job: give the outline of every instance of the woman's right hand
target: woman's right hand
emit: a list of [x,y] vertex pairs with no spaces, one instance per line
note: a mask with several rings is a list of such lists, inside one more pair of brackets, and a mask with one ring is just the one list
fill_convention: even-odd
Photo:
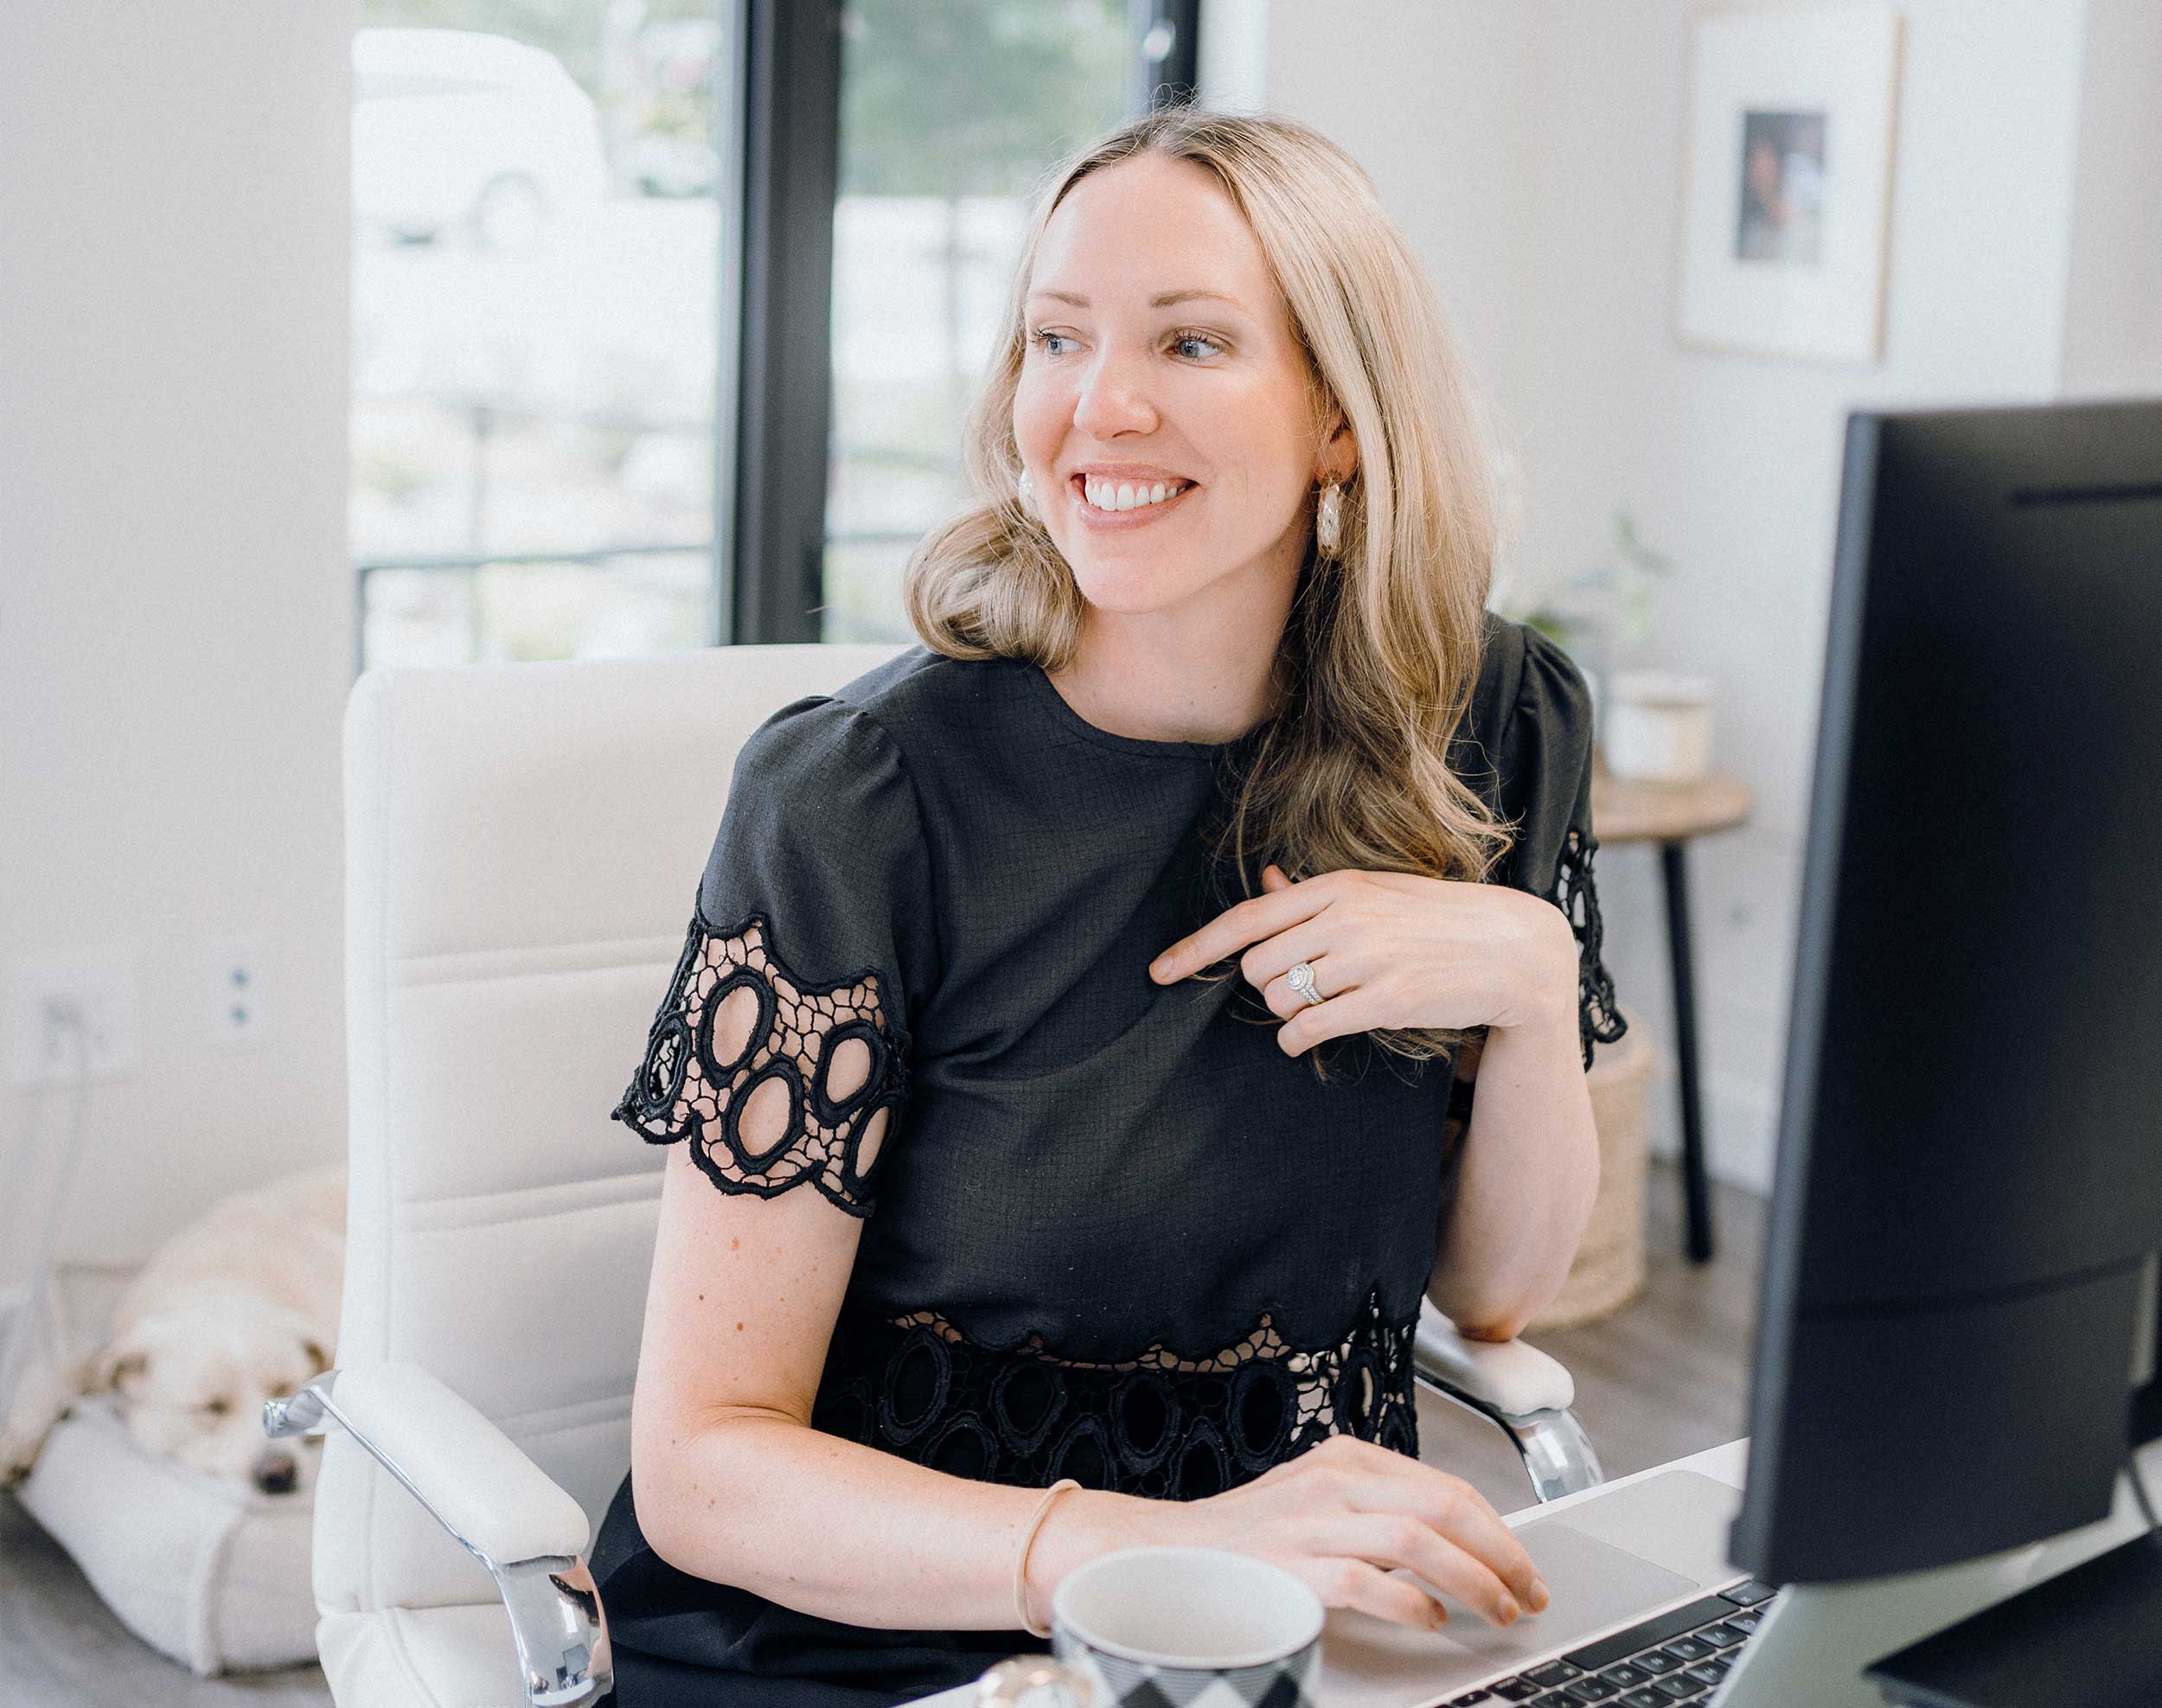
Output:
[[1525,1609],[1541,1612],[1549,1603],[1548,1592],[1527,1552],[1487,1500],[1464,1481],[1394,1450],[1346,1435],[1336,1435],[1235,1489],[1192,1501],[1169,1503],[1161,1513],[1163,1541],[1219,1548],[1261,1558],[1291,1570],[1314,1589],[1326,1608],[1349,1607],[1419,1629],[1437,1629],[1447,1619],[1446,1609],[1417,1583],[1391,1572],[1401,1566],[1499,1626],[1512,1624]]

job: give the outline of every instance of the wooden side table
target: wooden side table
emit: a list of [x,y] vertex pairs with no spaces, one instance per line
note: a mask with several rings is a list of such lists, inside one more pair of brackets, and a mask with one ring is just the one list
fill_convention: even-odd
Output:
[[1701,1264],[1712,1256],[1713,1238],[1705,1155],[1694,996],[1693,965],[1686,883],[1686,846],[1693,837],[1745,823],[1754,806],[1749,790],[1737,777],[1716,772],[1695,782],[1674,784],[1627,781],[1612,777],[1601,759],[1595,772],[1592,803],[1593,831],[1602,848],[1630,842],[1656,843],[1660,854],[1667,921],[1679,1071],[1686,1216],[1686,1252],[1692,1261]]

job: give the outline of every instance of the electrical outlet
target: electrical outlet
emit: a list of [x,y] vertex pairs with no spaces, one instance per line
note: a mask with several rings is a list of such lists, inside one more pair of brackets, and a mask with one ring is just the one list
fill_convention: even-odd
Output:
[[[11,969],[10,1015],[11,1080],[16,1087],[33,1088],[72,1081],[86,1066],[92,1078],[122,1077],[135,1067],[136,976],[132,956],[118,945],[20,956]],[[63,1014],[80,1017],[80,1032],[61,1022]]]
[[214,1034],[224,1042],[251,1044],[264,1037],[266,1020],[264,941],[258,936],[232,937],[213,947],[207,966],[208,1012]]

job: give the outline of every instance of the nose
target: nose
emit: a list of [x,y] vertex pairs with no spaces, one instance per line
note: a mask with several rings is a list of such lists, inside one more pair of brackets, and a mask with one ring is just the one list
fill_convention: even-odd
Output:
[[278,1494],[291,1493],[297,1484],[297,1462],[291,1455],[281,1449],[272,1448],[265,1450],[256,1460],[252,1471],[252,1479],[257,1487],[266,1494]]
[[1155,431],[1159,418],[1148,398],[1134,361],[1121,353],[1107,349],[1092,369],[1088,372],[1075,402],[1073,422],[1078,431],[1097,439],[1107,439],[1122,433],[1148,434]]

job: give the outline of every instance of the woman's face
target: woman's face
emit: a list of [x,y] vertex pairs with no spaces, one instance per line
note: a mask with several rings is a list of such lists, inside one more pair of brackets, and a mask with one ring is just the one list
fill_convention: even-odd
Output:
[[1029,341],[1013,406],[1015,438],[1045,525],[1091,605],[1127,613],[1169,610],[1205,593],[1235,598],[1275,579],[1295,579],[1310,525],[1311,497],[1322,468],[1346,479],[1353,462],[1348,432],[1340,432],[1327,464],[1317,463],[1317,435],[1294,327],[1255,236],[1214,175],[1194,163],[1144,153],[1087,176],[1067,194],[1046,227],[1024,304]]

